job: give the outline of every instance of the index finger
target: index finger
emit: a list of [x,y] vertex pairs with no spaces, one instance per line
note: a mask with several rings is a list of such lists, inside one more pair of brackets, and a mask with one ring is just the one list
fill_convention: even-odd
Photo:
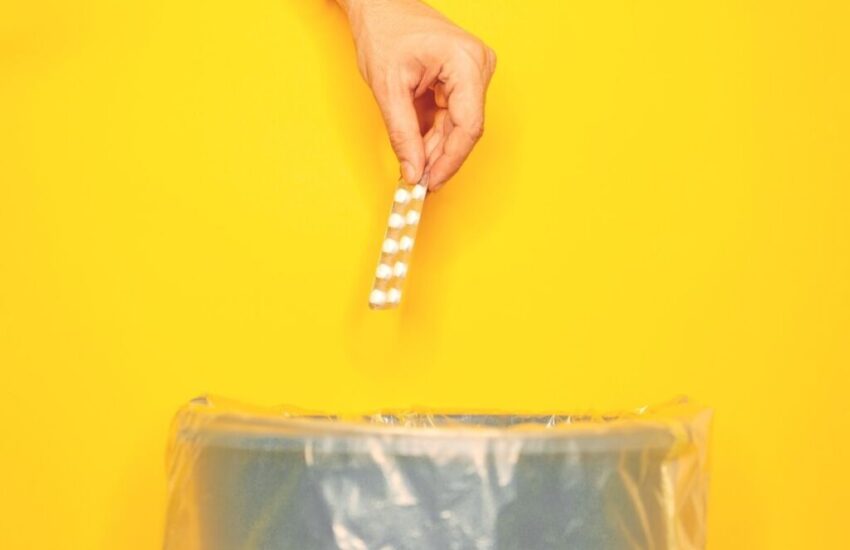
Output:
[[448,106],[448,114],[452,128],[445,139],[442,153],[431,168],[429,176],[429,186],[431,190],[437,190],[451,177],[456,173],[468,156],[483,132],[485,84],[477,80],[459,82],[455,87],[448,92],[447,102]]
[[416,111],[414,107],[412,92],[401,87],[390,87],[375,94],[387,128],[390,141],[399,161],[402,174],[406,181],[412,184],[420,180],[425,163],[425,151]]

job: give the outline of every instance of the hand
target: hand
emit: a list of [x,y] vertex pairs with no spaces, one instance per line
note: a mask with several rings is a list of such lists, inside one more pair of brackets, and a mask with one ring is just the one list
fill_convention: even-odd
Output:
[[460,168],[483,132],[485,94],[496,64],[495,53],[481,41],[455,25],[434,9],[417,0],[339,0],[348,14],[357,49],[359,69],[373,92],[383,116],[392,146],[398,158],[402,175],[408,183],[415,183],[427,174],[429,188],[436,191]]

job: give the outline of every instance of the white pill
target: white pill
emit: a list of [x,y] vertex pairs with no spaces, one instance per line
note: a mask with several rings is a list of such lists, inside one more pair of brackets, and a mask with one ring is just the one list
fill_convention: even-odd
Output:
[[393,254],[397,252],[400,244],[391,238],[389,238],[384,241],[382,248],[383,252],[389,254]]
[[414,210],[410,210],[406,216],[406,223],[409,225],[415,225],[419,222],[420,217],[418,212]]
[[423,185],[416,185],[412,191],[412,197],[417,200],[425,198],[426,193],[426,187]]
[[413,239],[410,237],[405,235],[400,239],[399,244],[399,249],[402,251],[409,251],[413,246]]
[[389,265],[385,264],[380,264],[376,270],[376,274],[377,278],[382,279],[388,279],[392,275],[393,271]]
[[392,213],[389,218],[388,224],[390,228],[397,229],[404,225],[404,217],[400,214],[396,213]]
[[374,289],[370,294],[369,300],[371,304],[378,306],[383,305],[386,301],[387,296],[384,292],[378,289]]
[[388,292],[387,297],[387,301],[392,304],[396,304],[400,302],[401,297],[401,293],[399,289],[395,288],[391,288]]
[[403,188],[399,188],[396,192],[394,198],[395,202],[400,204],[404,204],[408,202],[410,198],[410,193]]
[[405,277],[407,270],[407,265],[403,262],[399,261],[394,264],[393,272],[395,276],[401,278]]

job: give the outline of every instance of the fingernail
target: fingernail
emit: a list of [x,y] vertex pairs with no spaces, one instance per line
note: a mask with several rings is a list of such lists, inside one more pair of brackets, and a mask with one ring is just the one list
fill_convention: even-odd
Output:
[[403,161],[401,164],[401,169],[402,175],[407,183],[412,184],[416,184],[415,177],[415,171],[413,165],[407,161]]

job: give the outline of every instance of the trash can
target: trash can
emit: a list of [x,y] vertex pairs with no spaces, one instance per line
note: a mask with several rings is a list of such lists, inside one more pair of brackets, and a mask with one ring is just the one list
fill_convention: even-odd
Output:
[[169,452],[169,505],[164,547],[169,550],[309,549],[514,549],[518,550],[555,549],[607,550],[628,549],[687,550],[704,548],[708,477],[706,459],[710,412],[683,401],[662,407],[618,415],[448,415],[424,413],[390,414],[345,418],[253,409],[206,397],[192,401],[175,418]]

